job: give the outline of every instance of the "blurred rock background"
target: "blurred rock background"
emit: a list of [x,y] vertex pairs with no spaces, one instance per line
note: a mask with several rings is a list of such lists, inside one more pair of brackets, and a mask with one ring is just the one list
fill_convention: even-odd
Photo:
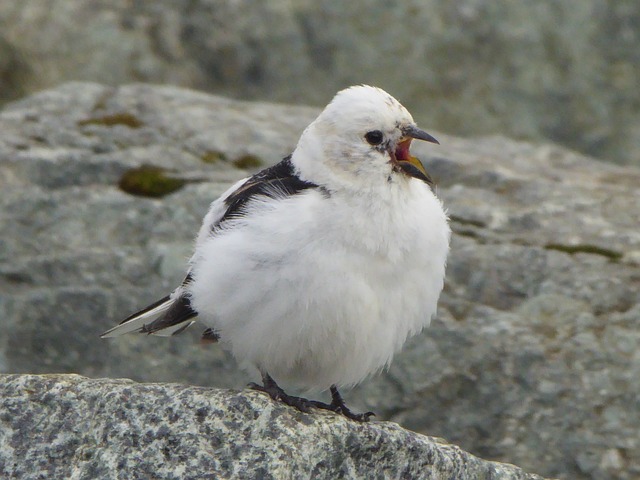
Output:
[[[235,180],[290,153],[303,127],[318,113],[317,108],[232,100],[170,86],[125,85],[132,81],[182,85],[238,98],[322,105],[344,85],[360,82],[382,85],[402,101],[443,146],[416,145],[415,151],[438,182],[438,193],[448,207],[454,231],[446,285],[435,324],[408,344],[389,371],[345,395],[355,408],[369,409],[416,431],[445,438],[482,457],[514,463],[532,472],[569,479],[634,479],[640,477],[640,224],[639,107],[637,35],[639,6],[634,2],[406,2],[394,7],[390,2],[273,2],[0,0],[0,94],[6,103],[0,113],[0,372],[24,373],[59,372],[242,388],[249,380],[219,348],[198,346],[198,331],[170,339],[128,336],[109,342],[97,335],[134,310],[162,296],[182,278],[195,231],[211,200]],[[598,156],[597,160],[546,142],[543,137]],[[148,191],[145,182],[163,190]]]
[[127,0],[0,0],[0,101],[11,99],[70,80],[85,80],[114,85],[136,81],[178,85],[244,99],[324,105],[337,90],[355,83],[371,83],[385,88],[409,106],[421,123],[458,135],[498,133],[522,139],[546,139],[612,162],[640,165],[640,3],[634,0],[604,0],[515,2],[508,0],[411,0],[393,3],[386,0],[324,1],[302,0],[261,2],[250,0],[158,0],[151,2]]

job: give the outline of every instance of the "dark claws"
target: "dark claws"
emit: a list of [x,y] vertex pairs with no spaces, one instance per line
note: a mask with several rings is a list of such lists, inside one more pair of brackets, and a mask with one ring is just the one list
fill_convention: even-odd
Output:
[[365,413],[355,413],[350,410],[344,403],[340,404],[335,403],[327,404],[322,402],[316,401],[310,401],[311,405],[317,408],[331,411],[344,416],[352,420],[359,422],[365,423],[369,421],[371,416],[375,416],[375,413],[370,411]]
[[247,384],[247,387],[253,390],[259,391],[266,392],[266,391],[265,387],[254,382],[249,382],[251,383]]
[[365,413],[355,414],[349,411],[348,413],[344,412],[341,413],[348,418],[352,419],[352,420],[364,423],[369,422],[371,416],[376,416],[375,413],[370,411]]
[[304,413],[310,413],[310,408],[313,407],[331,411],[357,422],[367,422],[376,414],[372,412],[360,413],[353,413],[345,404],[335,385],[331,387],[332,402],[329,404],[322,402],[299,397],[291,396],[285,393],[268,374],[263,373],[263,385],[259,385],[253,382],[247,385],[249,388],[267,393],[273,399],[284,403],[295,408]]
[[311,401],[301,397],[291,396],[285,393],[268,374],[263,376],[264,385],[259,385],[253,382],[247,385],[252,389],[267,393],[273,400],[280,401],[299,410],[304,413],[310,413]]

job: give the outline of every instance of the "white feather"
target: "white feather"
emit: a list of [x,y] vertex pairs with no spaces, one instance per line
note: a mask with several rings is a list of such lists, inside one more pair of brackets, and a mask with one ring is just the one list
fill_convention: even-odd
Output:
[[197,320],[187,320],[175,325],[173,325],[151,333],[151,335],[162,337],[169,337],[180,333],[187,328],[194,324]]
[[291,159],[303,179],[322,185],[330,195],[312,189],[284,199],[265,199],[252,203],[246,215],[228,222],[223,231],[211,236],[206,227],[218,213],[221,204],[215,201],[198,238],[192,262],[193,281],[187,288],[200,320],[220,334],[222,346],[229,349],[240,362],[270,373],[277,381],[309,389],[325,389],[332,385],[353,385],[387,365],[406,339],[428,325],[434,314],[443,283],[450,231],[442,205],[426,184],[416,179],[392,174],[388,153],[376,150],[363,139],[367,131],[379,129],[392,141],[398,141],[402,134],[398,126],[414,124],[410,114],[390,95],[371,87],[354,87],[342,92],[304,132]]
[[171,298],[165,302],[133,318],[108,330],[101,335],[101,338],[111,338],[134,332],[139,332],[145,324],[147,324],[159,317],[171,306],[173,299]]

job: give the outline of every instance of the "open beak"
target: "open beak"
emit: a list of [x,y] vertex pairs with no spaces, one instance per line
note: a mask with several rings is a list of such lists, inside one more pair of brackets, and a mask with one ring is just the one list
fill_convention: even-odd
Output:
[[410,126],[403,128],[402,132],[404,136],[412,139],[418,139],[437,144],[439,145],[439,141],[431,135],[415,126],[416,125],[410,125]]
[[410,144],[413,139],[417,139],[426,141],[437,144],[440,144],[434,137],[414,126],[410,126],[403,129],[403,137],[396,146],[395,150],[390,152],[391,162],[396,170],[402,171],[406,175],[419,179],[430,185],[434,183],[426,171],[420,160],[410,154]]

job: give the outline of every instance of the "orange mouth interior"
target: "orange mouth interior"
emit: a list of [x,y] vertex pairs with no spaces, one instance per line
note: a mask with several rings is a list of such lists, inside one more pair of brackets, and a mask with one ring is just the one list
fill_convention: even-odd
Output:
[[411,161],[410,146],[412,139],[408,137],[408,139],[402,141],[397,144],[395,152],[395,157],[396,161]]

